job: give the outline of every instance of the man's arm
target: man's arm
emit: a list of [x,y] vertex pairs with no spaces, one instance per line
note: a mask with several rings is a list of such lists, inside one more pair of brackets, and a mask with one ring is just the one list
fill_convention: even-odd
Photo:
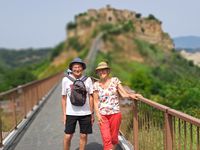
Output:
[[63,118],[63,122],[65,125],[66,119],[66,95],[62,95],[62,101],[61,99],[62,103],[62,108]]
[[93,124],[95,119],[94,118],[94,103],[93,94],[90,94],[89,97],[90,110],[92,114],[91,115],[91,123]]
[[88,93],[89,95],[89,100],[90,110],[92,114],[94,111],[94,105],[93,92],[93,84],[91,78],[89,77],[88,85],[89,87]]
[[94,103],[93,94],[90,94],[89,97],[90,110],[92,114],[94,111]]

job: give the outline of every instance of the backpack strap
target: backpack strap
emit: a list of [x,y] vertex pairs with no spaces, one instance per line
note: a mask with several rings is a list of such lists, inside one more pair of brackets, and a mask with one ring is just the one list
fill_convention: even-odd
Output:
[[[69,75],[67,74],[66,74],[66,77],[72,81],[73,82],[77,80],[73,78]],[[86,76],[84,76],[79,79],[84,82],[84,80],[85,82],[88,77]]]
[[85,81],[86,81],[88,77],[87,76],[83,76],[80,80],[84,82]]
[[76,80],[70,76],[71,75],[66,74],[66,77],[73,82]]

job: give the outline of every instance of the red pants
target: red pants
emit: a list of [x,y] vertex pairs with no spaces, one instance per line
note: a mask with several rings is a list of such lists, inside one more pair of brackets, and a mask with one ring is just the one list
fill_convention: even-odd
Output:
[[113,145],[118,144],[118,139],[119,129],[121,122],[121,113],[115,113],[117,114],[106,115],[102,115],[103,123],[99,124],[100,129],[103,143],[104,147],[104,150],[108,150],[112,149]]

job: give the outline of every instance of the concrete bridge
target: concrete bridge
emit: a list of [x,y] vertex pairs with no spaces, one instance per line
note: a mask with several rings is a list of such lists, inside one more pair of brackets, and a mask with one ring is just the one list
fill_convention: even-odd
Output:
[[[3,144],[1,149],[18,150],[62,150],[63,146],[64,126],[62,122],[61,101],[61,85],[60,83],[52,90],[38,103],[33,108],[19,124],[15,127],[14,131],[10,132],[4,139],[1,144]],[[88,143],[86,146],[86,150],[102,150],[102,143],[100,133],[98,126],[95,121],[93,128],[93,134],[88,135]],[[77,128],[72,140],[71,146],[71,150],[79,150],[79,129],[77,123]],[[117,149],[121,150],[120,144]]]
[[[0,149],[3,150],[47,150],[63,149],[63,145],[64,125],[62,124],[61,103],[61,86],[59,81],[63,75],[63,73],[41,80],[33,82],[0,94],[0,137]],[[129,104],[127,103],[121,107],[123,118],[121,126],[122,135],[119,135],[120,143],[117,149],[119,150],[123,149],[128,150],[132,149],[137,150],[200,150],[200,120],[188,115],[152,101],[145,98],[142,98]],[[102,150],[102,145],[101,138],[97,124],[95,123],[93,127],[94,134],[89,135],[88,143],[85,150]],[[79,150],[79,130],[77,127],[76,132],[73,138],[71,148],[73,150]]]
[[[20,150],[62,150],[63,148],[63,144],[64,126],[61,120],[62,120],[61,105],[61,85],[59,84],[55,89],[47,98],[44,105],[40,107],[36,115],[31,119],[29,125],[25,126],[27,127],[22,130],[24,130],[11,146],[9,149]],[[102,145],[101,140],[99,129],[96,123],[95,122],[93,129],[93,134],[89,135],[88,143],[86,147],[86,150],[100,150],[102,149]],[[79,146],[79,130],[77,127],[76,131],[77,131],[73,138],[71,148],[73,150],[78,150]],[[78,128],[78,123],[77,126]]]
[[[61,73],[42,80],[33,82],[0,94],[0,149],[21,150],[61,150],[63,144],[64,126],[61,121],[61,87],[59,82],[64,73]],[[200,150],[200,119],[188,115],[145,98],[142,98],[135,102],[122,104],[122,118],[121,131],[122,135],[119,135],[120,143],[118,150],[123,149],[130,150],[128,149],[141,150]],[[93,129],[94,133],[89,136],[88,143],[85,150],[102,150],[102,145],[101,138],[97,124],[94,124]],[[102,33],[97,36],[92,45],[86,61],[93,59],[93,62],[101,43],[101,39],[104,33]],[[71,149],[76,150],[79,148],[79,140],[78,129],[76,129],[76,133],[73,138]],[[89,64],[89,68],[93,68],[93,66]]]

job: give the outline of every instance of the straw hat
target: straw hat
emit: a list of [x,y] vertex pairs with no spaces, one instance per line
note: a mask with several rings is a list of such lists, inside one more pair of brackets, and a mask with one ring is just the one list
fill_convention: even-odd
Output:
[[110,68],[106,62],[103,61],[99,63],[96,69],[96,71],[100,70],[101,69],[110,69]]

